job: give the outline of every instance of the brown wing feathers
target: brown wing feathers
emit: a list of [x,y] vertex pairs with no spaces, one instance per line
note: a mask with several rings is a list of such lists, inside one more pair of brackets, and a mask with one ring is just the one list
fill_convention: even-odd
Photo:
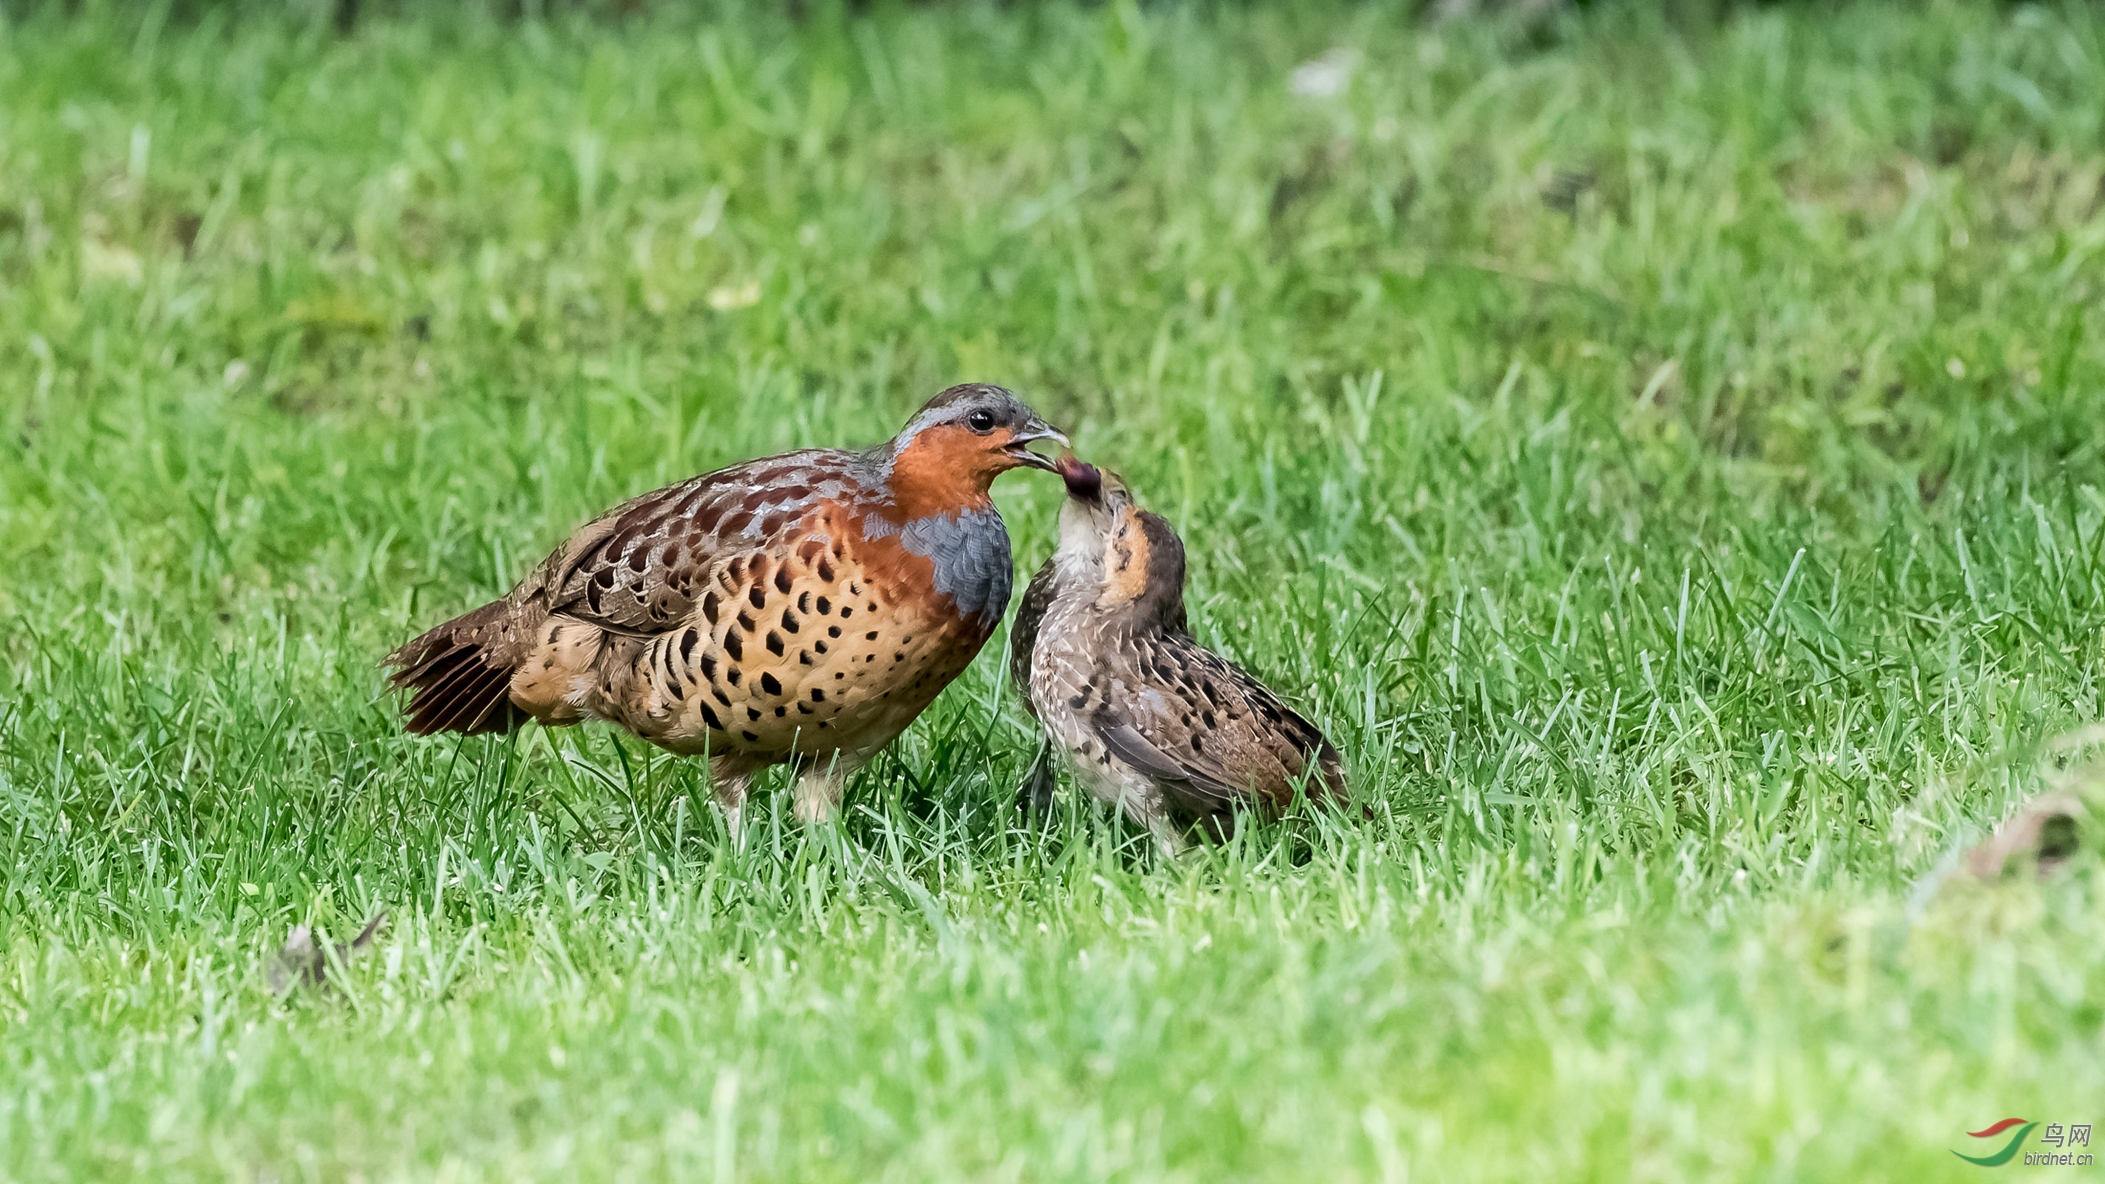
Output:
[[1202,814],[1225,809],[1252,794],[1272,808],[1285,808],[1304,777],[1309,797],[1344,796],[1344,785],[1337,755],[1320,731],[1238,667],[1201,646],[1180,630],[1130,640],[1132,668],[1152,676],[1151,693],[1100,709],[1091,723],[1107,749],[1162,785],[1185,809]]
[[693,602],[690,594],[698,568],[706,565],[715,542],[714,529],[721,515],[722,490],[697,489],[690,483],[640,498],[608,516],[613,523],[550,570],[548,581],[558,609],[612,629],[652,633],[664,631],[691,613]]

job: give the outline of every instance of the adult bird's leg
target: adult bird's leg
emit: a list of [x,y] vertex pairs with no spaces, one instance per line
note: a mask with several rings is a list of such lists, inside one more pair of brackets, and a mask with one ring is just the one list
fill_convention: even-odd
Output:
[[794,810],[799,821],[808,824],[830,822],[837,818],[849,770],[836,755],[822,763],[816,763],[799,769],[795,788]]
[[745,834],[742,824],[742,809],[754,775],[753,771],[722,757],[711,758],[709,779],[713,798],[723,813],[726,829],[735,847],[741,850],[745,847]]

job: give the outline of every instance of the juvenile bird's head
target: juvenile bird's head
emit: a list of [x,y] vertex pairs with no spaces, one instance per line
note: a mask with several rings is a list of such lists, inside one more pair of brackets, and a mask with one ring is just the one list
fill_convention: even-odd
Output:
[[1061,514],[1055,564],[1063,587],[1091,590],[1099,610],[1127,613],[1143,623],[1182,627],[1184,620],[1182,590],[1186,571],[1182,542],[1164,518],[1138,508],[1122,478],[1071,458],[1062,458],[1059,468],[1070,494]]
[[967,384],[949,388],[932,398],[887,445],[880,447],[881,459],[888,464],[892,489],[909,517],[985,506],[992,480],[1001,473],[1020,466],[1055,471],[1054,459],[1029,450],[1033,441],[1050,440],[1065,445],[1068,438],[1004,388],[987,384]]

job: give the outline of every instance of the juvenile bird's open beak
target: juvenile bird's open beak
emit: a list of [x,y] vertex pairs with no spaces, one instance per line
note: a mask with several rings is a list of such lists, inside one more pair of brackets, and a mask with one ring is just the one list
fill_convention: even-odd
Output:
[[1003,450],[1020,464],[1048,471],[1058,471],[1058,462],[1053,458],[1030,450],[1028,444],[1042,440],[1054,441],[1064,448],[1070,446],[1067,435],[1038,418],[1034,417],[1013,435]]
[[1103,477],[1099,470],[1069,453],[1062,456],[1056,463],[1057,470],[1063,478],[1071,496],[1086,502],[1100,502],[1103,492]]

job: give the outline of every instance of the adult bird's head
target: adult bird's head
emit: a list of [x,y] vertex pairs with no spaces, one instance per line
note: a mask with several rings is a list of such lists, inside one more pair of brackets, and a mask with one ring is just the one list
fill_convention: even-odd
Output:
[[1041,440],[1066,445],[1068,437],[1005,389],[991,384],[963,384],[933,396],[883,450],[889,463],[891,488],[910,514],[943,512],[986,504],[990,484],[999,474],[1021,466],[1056,471],[1056,460],[1031,450],[1030,445]]

